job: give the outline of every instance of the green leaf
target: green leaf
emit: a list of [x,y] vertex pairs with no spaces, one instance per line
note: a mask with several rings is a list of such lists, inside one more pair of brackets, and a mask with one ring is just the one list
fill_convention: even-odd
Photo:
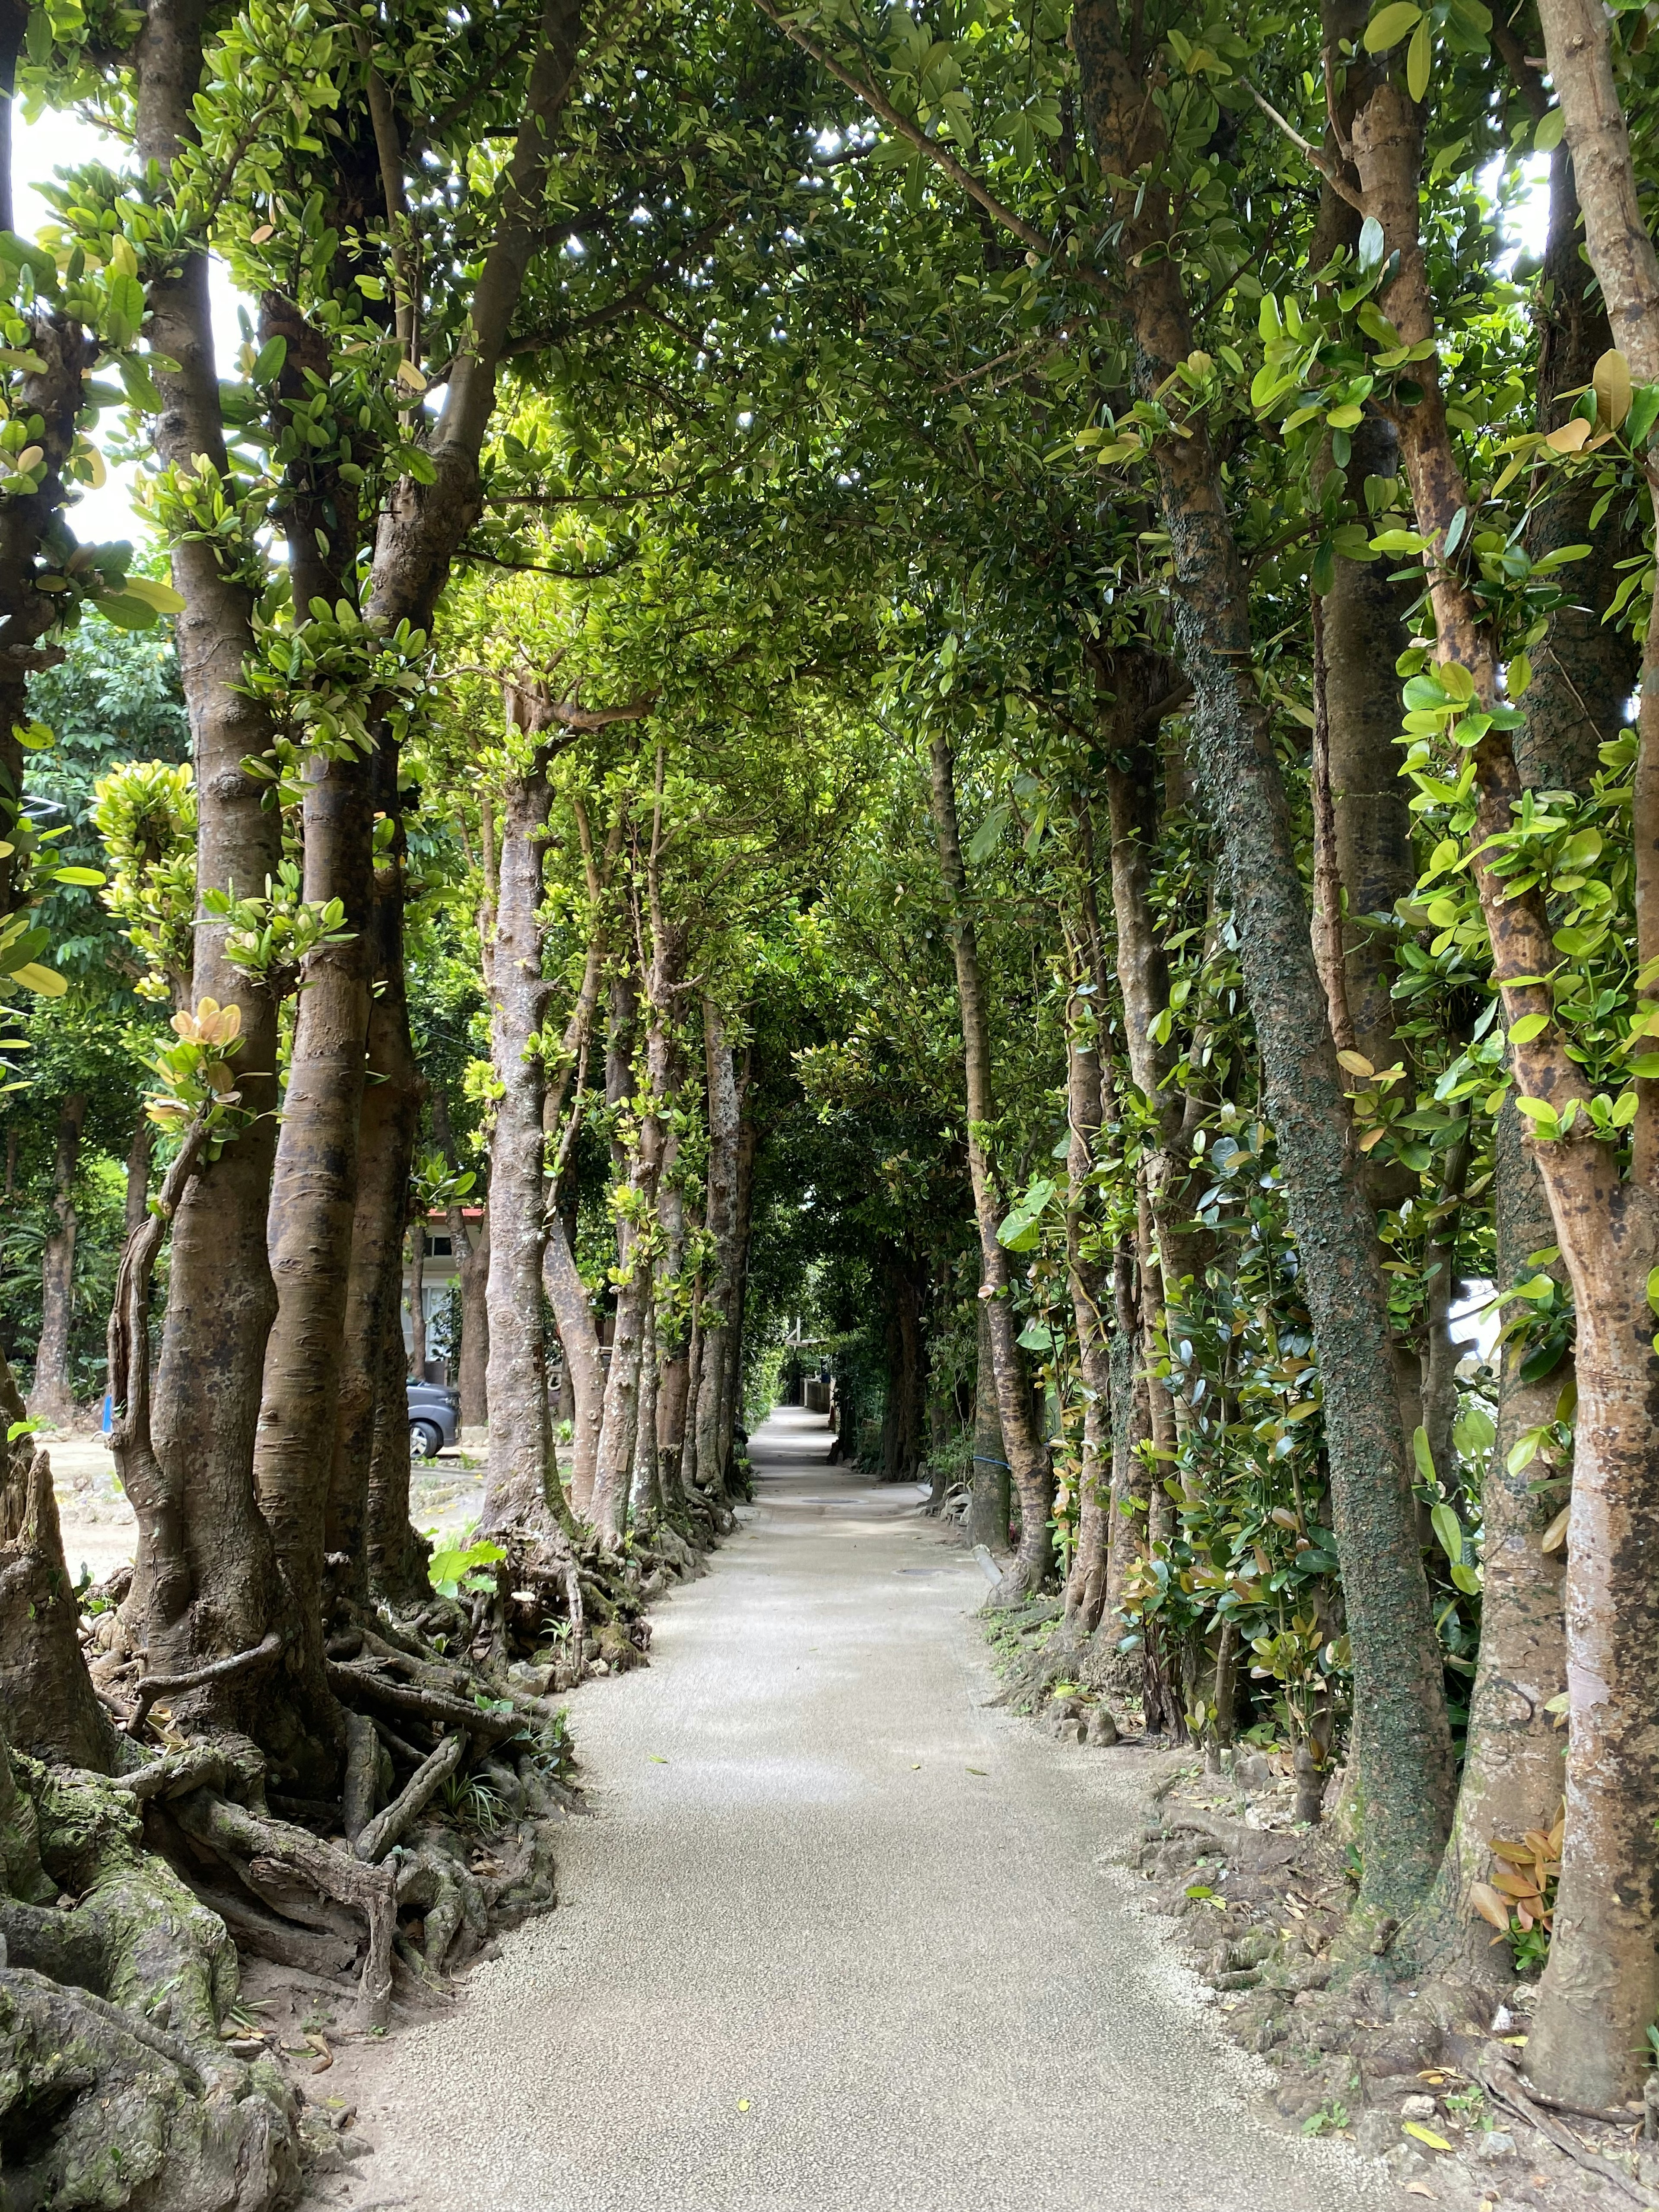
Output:
[[1413,0],[1391,0],[1391,3],[1382,8],[1368,24],[1364,39],[1364,48],[1369,53],[1380,53],[1392,48],[1422,21],[1422,11]]
[[1425,1429],[1420,1425],[1413,1431],[1413,1457],[1419,1476],[1426,1482],[1431,1483],[1437,1480],[1437,1474]]
[[169,585],[140,575],[129,575],[125,579],[124,595],[139,600],[159,614],[176,614],[183,611],[186,605],[185,599]]
[[1456,1514],[1448,1503],[1441,1500],[1431,1508],[1430,1518],[1437,1538],[1448,1559],[1455,1567],[1462,1561],[1463,1548],[1463,1529]]
[[1432,51],[1430,19],[1424,17],[1419,23],[1413,35],[1407,56],[1407,88],[1413,100],[1420,102],[1426,95],[1431,77]]
[[260,349],[254,362],[252,373],[252,381],[257,384],[269,384],[276,379],[285,364],[288,349],[286,337],[279,335],[270,338]]
[[67,993],[67,981],[58,973],[33,962],[28,962],[14,970],[9,979],[38,995],[49,998],[60,998]]
[[1508,1033],[1511,1044],[1524,1044],[1537,1037],[1548,1026],[1551,1017],[1539,1012],[1522,1017],[1510,1025]]
[[1558,106],[1550,110],[1538,123],[1534,138],[1534,151],[1541,154],[1552,151],[1560,143],[1564,134],[1565,117],[1561,108]]
[[107,878],[100,872],[88,867],[70,866],[52,871],[53,879],[59,883],[94,888],[103,887]]
[[1383,258],[1386,241],[1382,225],[1375,216],[1367,216],[1362,224],[1358,246],[1358,263],[1362,275],[1370,275],[1380,267]]
[[981,823],[966,848],[965,857],[969,863],[978,865],[987,860],[996,847],[1007,826],[1012,811],[1008,805],[1003,804],[993,808]]

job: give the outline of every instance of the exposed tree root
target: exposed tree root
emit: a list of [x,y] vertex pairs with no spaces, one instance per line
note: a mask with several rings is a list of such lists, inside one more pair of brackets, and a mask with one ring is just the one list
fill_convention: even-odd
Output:
[[[355,2026],[384,2027],[395,1995],[428,2008],[494,1930],[554,1904],[556,1831],[580,1805],[568,1781],[564,1710],[551,1701],[584,1676],[647,1663],[651,1598],[705,1570],[699,1538],[715,1541],[724,1510],[699,1501],[683,1528],[662,1522],[635,1531],[623,1552],[514,1536],[493,1590],[469,1603],[434,1594],[410,1613],[340,1610],[327,1637],[327,1678],[343,1709],[337,1797],[267,1796],[264,1757],[244,1738],[180,1739],[165,1702],[202,1678],[147,1676],[119,1608],[130,1577],[112,1577],[82,1632],[99,1698],[78,1734],[116,1772],[57,1767],[0,1751],[0,2210],[273,2212],[296,2194],[305,2159],[339,2160],[336,2139],[278,2066],[271,2036],[240,2008],[238,1948],[316,2005],[356,1980]],[[59,1601],[49,1480],[38,1469],[17,1519],[33,1588]],[[280,1638],[216,1663],[216,1672],[240,1672],[279,1658]]]

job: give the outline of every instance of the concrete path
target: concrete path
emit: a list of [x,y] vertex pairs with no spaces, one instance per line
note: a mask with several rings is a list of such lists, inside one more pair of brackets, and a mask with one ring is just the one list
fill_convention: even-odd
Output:
[[566,1831],[560,1911],[516,1935],[471,1975],[457,2014],[404,2034],[355,2069],[363,2132],[378,2146],[334,2200],[422,2212],[1340,2212],[1391,2199],[1381,2173],[1341,2146],[1286,2138],[1260,2118],[1249,2062],[1225,2044],[1135,1899],[1140,1886],[1111,1864],[1140,1819],[1136,1755],[1066,1748],[984,1701],[994,1688],[973,1613],[984,1588],[973,1563],[915,1512],[916,1492],[875,1489],[826,1465],[822,1419],[780,1413],[754,1439],[758,1505],[702,1579],[658,1611],[652,1668],[579,1692],[572,1724],[599,1815]]

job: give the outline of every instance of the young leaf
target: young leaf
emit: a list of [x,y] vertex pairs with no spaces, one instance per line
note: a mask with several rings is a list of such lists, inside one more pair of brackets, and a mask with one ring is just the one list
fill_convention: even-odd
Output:
[[1422,21],[1422,11],[1413,0],[1393,0],[1370,20],[1363,41],[1366,51],[1372,53],[1386,52]]

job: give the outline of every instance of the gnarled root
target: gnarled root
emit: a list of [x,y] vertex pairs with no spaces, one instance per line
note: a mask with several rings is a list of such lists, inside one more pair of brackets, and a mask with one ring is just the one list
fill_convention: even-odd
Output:
[[120,2207],[166,2208],[166,2212],[268,2212],[296,2195],[299,2179],[292,2100],[270,2064],[222,2068],[210,2079],[184,2054],[168,2055],[106,2003],[27,1968],[0,1970],[0,2136],[7,2148],[0,2197],[7,2212],[50,2206],[54,2212],[114,2212]]
[[[222,1921],[201,1905],[165,1863],[144,1850],[137,1801],[105,1777],[40,1765],[0,1749],[0,1819],[7,1896],[0,1901],[0,2137],[5,2162],[0,2198],[5,2212],[165,2206],[167,2212],[268,2212],[295,2193],[298,2178],[294,2099],[269,2061],[245,2066],[221,2040],[221,2022],[237,1996],[236,1957]],[[79,1899],[68,1912],[52,1905],[61,1891]]]

